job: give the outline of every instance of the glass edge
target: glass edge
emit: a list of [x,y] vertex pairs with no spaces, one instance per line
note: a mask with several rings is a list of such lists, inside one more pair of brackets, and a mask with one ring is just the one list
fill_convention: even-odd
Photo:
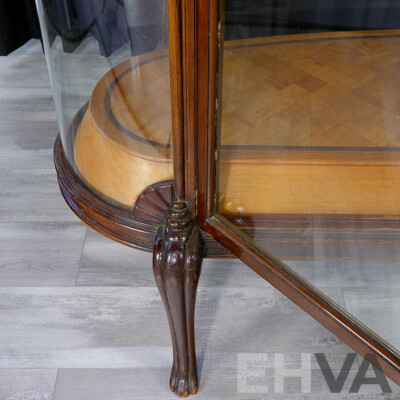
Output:
[[[285,279],[284,275],[296,281],[308,294],[316,297],[320,302],[324,304],[329,311],[334,311],[348,323],[347,327],[353,327],[357,328],[373,343],[385,350],[396,360],[396,365],[400,378],[400,351],[395,348],[338,304],[333,300],[319,290],[309,282],[298,274],[281,260],[268,252],[249,238],[246,234],[237,228],[221,214],[215,213],[212,217],[207,220],[207,224],[211,225],[218,231],[218,225],[213,222],[213,218],[228,229],[238,240],[243,242],[256,254],[258,254],[265,258],[278,269],[279,276]],[[286,295],[284,291],[278,289],[282,293]],[[219,233],[225,236],[223,232]],[[351,331],[356,334],[354,330]]]

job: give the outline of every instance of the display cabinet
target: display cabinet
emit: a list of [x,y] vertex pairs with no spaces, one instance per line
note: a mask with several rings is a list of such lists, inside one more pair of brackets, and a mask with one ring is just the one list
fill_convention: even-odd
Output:
[[194,330],[195,295],[203,257],[237,257],[363,356],[372,353],[374,362],[393,381],[400,384],[400,331],[399,326],[400,268],[400,7],[393,1],[348,2],[308,0],[299,1],[135,0],[108,0],[88,2],[38,0],[38,9],[60,130],[53,152],[61,191],[69,206],[84,222],[101,233],[124,244],[153,253],[153,271],[166,310],[172,338],[173,360],[170,389],[183,398],[198,391]]

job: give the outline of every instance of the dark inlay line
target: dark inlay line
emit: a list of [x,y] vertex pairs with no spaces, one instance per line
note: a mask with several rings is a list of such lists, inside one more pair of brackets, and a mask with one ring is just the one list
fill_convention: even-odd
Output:
[[[121,131],[133,139],[150,145],[155,147],[168,149],[171,148],[171,144],[156,142],[135,134],[143,128],[141,126],[134,131],[131,131],[121,124],[113,114],[110,102],[113,91],[117,85],[127,74],[143,65],[162,59],[170,57],[168,55],[161,56],[144,61],[129,67],[114,79],[107,90],[104,101],[105,112],[113,124]],[[378,151],[391,152],[400,151],[400,147],[366,147],[322,146],[281,146],[259,145],[221,145],[221,149],[269,150],[302,150],[325,151]],[[394,34],[388,35],[382,34],[380,35],[367,35],[326,38],[321,38],[298,40],[292,40],[250,44],[225,47],[224,50],[258,47],[285,44],[301,43],[338,40],[354,40],[366,38],[399,38],[400,34]]]
[[352,146],[354,147],[334,146],[282,146],[254,145],[221,145],[221,149],[234,150],[258,150],[256,149],[263,150],[302,150],[325,151],[400,151],[400,147],[361,147]]
[[379,35],[365,35],[344,37],[322,38],[315,38],[299,40],[294,40],[280,41],[264,43],[257,43],[249,45],[240,45],[228,47],[225,47],[224,50],[228,50],[241,48],[252,47],[258,47],[275,45],[282,44],[304,43],[311,42],[317,42],[331,40],[353,40],[367,38],[392,38],[399,37],[399,34],[394,34],[388,35],[383,34]]
[[[115,116],[112,110],[110,102],[113,91],[117,85],[127,74],[143,65],[145,65],[151,62],[170,57],[168,56],[161,56],[144,61],[129,67],[119,75],[113,81],[108,88],[104,100],[104,107],[107,115],[111,121],[118,129],[132,138],[140,142],[152,145],[153,147],[170,148],[172,145],[153,141],[145,138],[136,134],[128,129],[119,122]],[[137,130],[141,130],[141,128],[138,128]]]

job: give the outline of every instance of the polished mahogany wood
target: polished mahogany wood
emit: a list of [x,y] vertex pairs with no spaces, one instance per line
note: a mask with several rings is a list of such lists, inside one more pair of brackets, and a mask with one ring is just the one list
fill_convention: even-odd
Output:
[[163,301],[169,323],[173,347],[173,363],[170,380],[170,388],[177,396],[182,397],[197,393],[198,386],[194,331],[194,312],[197,286],[201,270],[201,266],[204,252],[204,246],[201,233],[197,225],[193,224],[185,202],[173,202],[169,210],[166,223],[158,229],[154,247],[153,260],[153,269],[158,288]]
[[173,181],[167,181],[165,182],[160,182],[145,189],[136,200],[132,214],[135,219],[145,221],[151,221],[160,225],[164,224],[165,222],[166,215],[173,201],[176,197]]
[[185,174],[183,169],[185,164],[184,135],[184,121],[183,76],[183,65],[182,54],[183,38],[182,25],[183,21],[181,4],[181,0],[168,0],[169,20],[169,29],[170,35],[169,39],[170,47],[171,105],[172,103],[172,132],[174,151],[174,175],[177,199],[184,199],[185,193]]
[[[215,154],[211,150],[219,151],[219,146],[215,146],[216,136],[216,119],[217,111],[216,107],[217,93],[217,85],[221,82],[220,78],[222,54],[223,30],[221,30],[222,21],[219,12],[219,8],[223,8],[224,1],[219,5],[217,1],[202,0],[198,2],[197,63],[197,91],[198,101],[196,118],[198,135],[195,145],[196,151],[196,164],[191,167],[195,169],[197,184],[197,204],[198,222],[203,228],[206,217],[211,216],[214,209],[214,201],[216,201],[216,193],[214,193],[214,182],[219,177],[216,173]],[[203,82],[208,82],[207,86]]]

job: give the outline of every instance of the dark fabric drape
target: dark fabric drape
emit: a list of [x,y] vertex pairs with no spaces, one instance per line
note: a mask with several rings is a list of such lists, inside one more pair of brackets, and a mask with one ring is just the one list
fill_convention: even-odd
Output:
[[77,0],[42,0],[46,21],[46,26],[51,45],[57,36],[61,36],[64,52],[73,52],[85,38],[90,35],[94,35],[98,41],[101,54],[107,56],[111,54],[129,40],[128,31],[128,27],[123,3],[118,0],[91,0],[87,1]]
[[[58,36],[61,38],[64,51],[69,53],[74,51],[84,39],[93,35],[98,41],[100,54],[108,56],[127,42],[130,42],[132,55],[140,54],[154,49],[162,39],[161,15],[156,14],[160,11],[159,1],[145,0],[155,6],[148,8],[150,15],[143,15],[144,20],[152,22],[139,26],[129,26],[126,13],[124,2],[120,0],[42,0],[47,31],[51,45]],[[137,8],[136,13],[140,13],[145,8],[141,2],[134,2]]]
[[0,55],[6,55],[18,48],[31,38],[40,38],[40,29],[34,0],[0,0]]
[[329,0],[226,0],[225,29],[225,40],[231,40],[252,37],[256,37],[314,32],[337,31],[396,29],[400,28],[400,9],[398,0],[351,0],[347,1]]
[[[108,56],[129,41],[132,55],[140,54],[154,49],[163,39],[163,31],[160,0],[144,0],[145,3],[133,2],[133,12],[141,17],[135,26],[130,26],[127,20],[125,7],[123,0],[42,0],[46,31],[51,45],[57,37],[61,38],[64,51],[71,53],[79,46],[84,39],[93,35],[98,41],[100,54]],[[41,38],[35,0],[0,0],[0,55],[6,55],[22,45],[31,38]]]

